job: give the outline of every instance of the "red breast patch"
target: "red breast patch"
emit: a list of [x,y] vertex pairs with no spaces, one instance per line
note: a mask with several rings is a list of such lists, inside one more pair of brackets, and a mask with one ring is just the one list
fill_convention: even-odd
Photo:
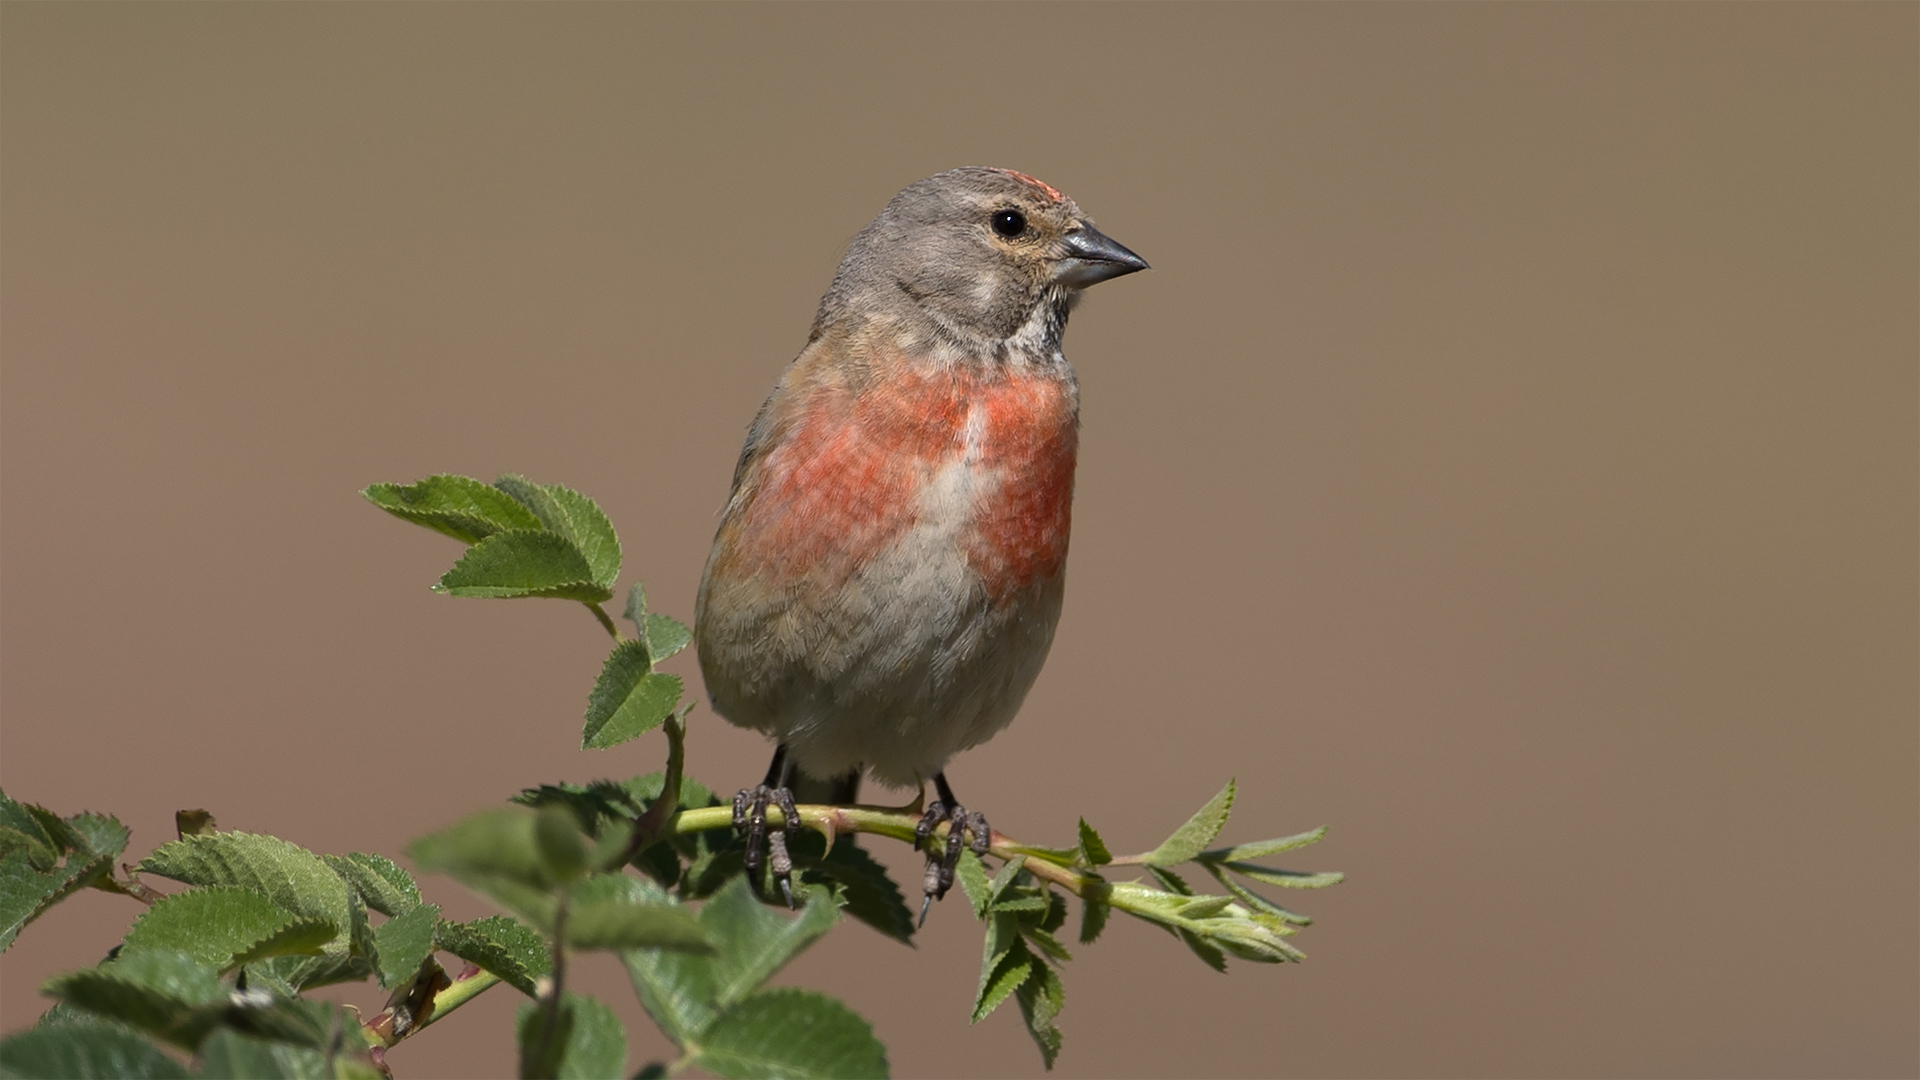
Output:
[[1000,599],[1059,573],[1066,555],[1077,442],[1075,409],[1070,388],[1056,379],[981,375],[957,370],[915,371],[902,365],[862,393],[818,386],[788,436],[767,453],[755,492],[736,523],[740,554],[778,574],[822,574],[830,581],[844,581],[921,518],[923,490],[940,470],[964,459],[980,474],[970,527],[962,531],[966,557],[992,597]]
[[1070,393],[1065,385],[1053,379],[1009,379],[989,387],[975,407],[985,409],[985,422],[979,449],[982,466],[995,474],[998,481],[978,506],[968,560],[996,600],[1059,574],[1067,554],[1073,481],[1077,457],[1077,425]]

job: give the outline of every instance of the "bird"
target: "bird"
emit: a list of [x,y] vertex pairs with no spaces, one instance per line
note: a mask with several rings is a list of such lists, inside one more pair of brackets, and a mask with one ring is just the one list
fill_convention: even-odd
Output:
[[[852,804],[864,773],[887,787],[937,790],[918,822],[915,847],[928,849],[920,916],[951,887],[963,845],[984,855],[992,834],[984,815],[964,809],[944,774],[952,756],[989,739],[1010,724],[1040,672],[1061,614],[1079,431],[1079,383],[1061,347],[1070,311],[1093,284],[1150,268],[1144,259],[1105,234],[1062,191],[1017,170],[972,166],[940,172],[903,188],[852,240],[821,302],[804,347],[783,372],[749,427],[698,592],[694,630],[700,667],[713,708],[730,723],[768,735],[777,745],[764,782],[734,800],[734,824],[747,835],[746,871],[757,881],[764,854],[792,904],[786,834],[796,828],[795,791],[809,801]],[[785,832],[766,833],[768,806],[784,810]],[[929,841],[944,823],[948,830],[937,854]]]

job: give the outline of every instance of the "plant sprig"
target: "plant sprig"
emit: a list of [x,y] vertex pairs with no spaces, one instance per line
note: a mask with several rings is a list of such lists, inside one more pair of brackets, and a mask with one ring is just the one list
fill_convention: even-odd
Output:
[[[793,851],[801,910],[791,915],[767,881],[748,881],[730,807],[687,773],[688,709],[680,676],[657,669],[692,639],[684,623],[647,610],[644,590],[633,584],[622,612],[632,636],[606,611],[621,570],[621,545],[601,508],[575,490],[508,475],[493,484],[445,474],[408,485],[373,484],[363,494],[386,512],[460,540],[467,549],[433,588],[457,597],[562,599],[583,603],[614,642],[584,709],[582,749],[607,749],[661,728],[667,741],[664,771],[623,781],[542,784],[414,842],[407,851],[420,869],[445,874],[494,901],[506,913],[460,923],[444,918],[406,869],[377,854],[319,855],[277,837],[218,829],[206,811],[180,811],[178,837],[115,876],[129,834],[115,819],[89,813],[67,817],[0,795],[0,947],[53,904],[84,887],[116,892],[146,905],[106,963],[53,978],[42,990],[59,1001],[35,1027],[0,1040],[0,1076],[189,1076],[159,1045],[191,1053],[198,1076],[390,1077],[387,1052],[502,983],[529,997],[516,1020],[522,1077],[624,1076],[626,1034],[607,1005],[567,989],[570,956],[580,950],[619,955],[643,1007],[682,1054],[637,1074],[663,1077],[694,1065],[715,1076],[886,1076],[886,1051],[865,1021],[835,999],[764,983],[847,914],[904,943],[916,929],[897,882],[853,841],[858,834],[912,843],[921,802],[905,807],[800,805]],[[1081,906],[1080,944],[1093,944],[1116,909],[1164,928],[1217,970],[1231,957],[1270,964],[1302,959],[1288,939],[1310,922],[1255,888],[1324,888],[1342,875],[1275,868],[1264,861],[1322,839],[1325,829],[1217,848],[1238,790],[1232,781],[1153,850],[1118,857],[1084,818],[1070,847],[1043,847],[991,832],[986,859],[962,851],[957,873],[972,912],[986,926],[973,1021],[1014,1000],[1049,1069],[1061,1050],[1062,973],[1072,954],[1060,938],[1071,895]],[[368,980],[390,994],[373,1018],[305,996],[317,986]],[[1175,867],[1197,867],[1226,891],[1197,893]],[[168,895],[143,882],[146,874],[187,886]],[[944,824],[931,839],[936,852],[949,842]]]

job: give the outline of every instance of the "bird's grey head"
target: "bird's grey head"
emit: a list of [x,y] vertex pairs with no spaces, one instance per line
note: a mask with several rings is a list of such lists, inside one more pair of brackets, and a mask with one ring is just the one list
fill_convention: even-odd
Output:
[[937,174],[903,189],[854,240],[821,306],[814,333],[841,321],[879,318],[899,322],[904,332],[990,357],[1011,349],[1056,350],[1067,314],[1082,288],[1148,267],[1146,261],[1099,231],[1068,196],[1025,174],[998,168],[964,167]]

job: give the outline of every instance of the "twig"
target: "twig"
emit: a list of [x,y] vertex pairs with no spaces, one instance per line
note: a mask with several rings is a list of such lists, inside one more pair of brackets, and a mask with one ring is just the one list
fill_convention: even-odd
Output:
[[617,642],[622,642],[626,640],[612,618],[599,603],[584,604],[595,616],[602,626],[612,637]]
[[434,993],[416,1013],[411,1025],[397,1031],[392,1008],[386,1010],[361,1026],[369,1045],[389,1047],[417,1033],[501,981],[497,976],[476,968],[471,968],[446,986]]
[[[804,805],[797,807],[802,825],[828,835],[843,833],[868,833],[911,843],[918,819],[895,811],[855,806]],[[1035,875],[1082,897],[1090,886],[1104,883],[1097,875],[1081,872],[1057,860],[1057,856],[1046,849],[1028,846],[995,830],[991,832],[989,853],[1004,860],[1023,855],[1027,857],[1026,868]],[[732,827],[731,807],[721,806],[682,811],[667,821],[661,837],[684,835]],[[775,805],[767,809],[767,825],[777,827],[785,823],[784,813]],[[944,845],[946,834],[943,827],[934,836]]]

